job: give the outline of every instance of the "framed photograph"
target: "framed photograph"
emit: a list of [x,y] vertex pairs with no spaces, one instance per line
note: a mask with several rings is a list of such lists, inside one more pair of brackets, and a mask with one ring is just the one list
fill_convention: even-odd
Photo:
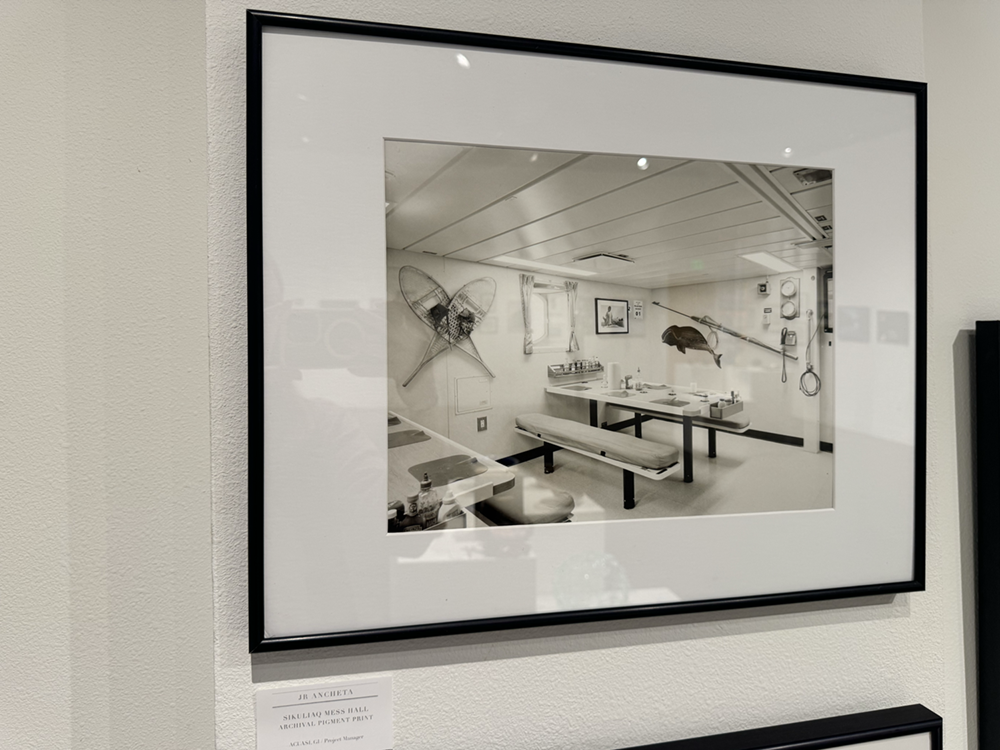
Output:
[[[262,316],[251,301],[249,543],[250,649],[268,650],[776,604],[921,590],[924,572],[926,90],[918,83],[543,41],[250,11],[248,15],[248,267],[262,270]],[[829,281],[835,265],[839,282],[835,305]]]
[[997,457],[1000,453],[1000,342],[1000,321],[977,321],[975,336],[975,419],[976,537],[977,632],[979,724],[979,743],[982,748],[995,747],[1000,741],[1000,718],[996,709],[1000,704],[1000,640],[992,635],[1000,624],[1000,551],[990,541],[1000,530],[1000,468],[997,464]]
[[820,750],[866,750],[870,748],[881,750],[943,750],[942,718],[920,704],[906,706],[712,736],[633,747],[626,750]]
[[629,332],[629,303],[625,300],[595,298],[595,325],[597,334],[620,334]]

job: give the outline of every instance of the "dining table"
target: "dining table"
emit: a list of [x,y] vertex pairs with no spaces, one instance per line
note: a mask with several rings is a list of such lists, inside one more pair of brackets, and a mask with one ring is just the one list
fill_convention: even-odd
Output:
[[598,424],[599,405],[604,404],[634,413],[635,417],[631,423],[634,427],[635,436],[641,438],[643,417],[682,423],[683,457],[683,481],[689,483],[694,481],[693,460],[693,430],[695,418],[711,418],[710,407],[721,400],[730,398],[732,393],[707,390],[662,383],[643,383],[641,387],[625,389],[608,387],[599,380],[545,387],[546,393],[589,401],[589,422],[592,427],[607,426]]

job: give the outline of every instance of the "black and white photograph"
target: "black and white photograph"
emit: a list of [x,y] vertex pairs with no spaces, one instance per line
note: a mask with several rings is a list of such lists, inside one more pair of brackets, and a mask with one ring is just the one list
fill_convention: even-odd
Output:
[[[821,324],[826,279],[834,270],[833,172],[820,166],[754,165],[660,156],[562,152],[426,142],[385,141],[385,182],[387,260],[389,531],[439,530],[488,525],[579,523],[624,519],[832,508],[833,496],[833,347]],[[649,313],[630,322],[629,300],[638,300]]]
[[[614,300],[597,298],[595,302],[595,328],[597,334],[616,334],[629,332],[629,308],[627,300]],[[577,262],[583,262],[587,258],[583,258]]]

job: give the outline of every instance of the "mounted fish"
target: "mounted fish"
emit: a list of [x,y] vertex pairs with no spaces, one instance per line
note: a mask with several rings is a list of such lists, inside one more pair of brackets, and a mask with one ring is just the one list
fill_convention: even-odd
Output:
[[721,369],[721,354],[716,354],[700,331],[693,327],[672,325],[663,332],[661,339],[665,344],[676,347],[680,353],[685,354],[687,349],[707,351],[711,354],[717,366]]
[[440,284],[424,272],[412,266],[405,266],[400,269],[399,278],[401,292],[410,309],[429,327],[435,332],[419,364],[402,385],[406,386],[426,364],[446,350],[456,348],[464,352],[480,364],[491,377],[496,377],[483,360],[471,338],[472,333],[489,311],[495,296],[496,284],[494,279],[487,277],[474,280],[466,284],[451,298]]
[[[661,308],[681,315],[707,327],[713,332],[722,332],[753,345],[775,353],[792,360],[798,360],[796,355],[787,354],[784,347],[780,349],[771,346],[755,338],[726,327],[720,324],[709,316],[692,316],[677,310],[668,307],[654,300],[652,304]],[[707,344],[705,340],[697,330],[692,328],[684,328],[688,330],[693,331]],[[663,334],[664,343],[673,344],[666,339],[669,328]],[[706,348],[704,347],[695,347],[685,343],[685,348]],[[716,363],[721,367],[717,358]],[[711,348],[706,349],[711,352]]]

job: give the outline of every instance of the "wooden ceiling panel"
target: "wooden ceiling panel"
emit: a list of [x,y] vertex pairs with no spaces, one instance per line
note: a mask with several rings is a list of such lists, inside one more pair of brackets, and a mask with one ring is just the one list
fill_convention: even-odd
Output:
[[516,251],[528,245],[534,245],[613,220],[634,215],[654,207],[681,200],[691,195],[713,190],[733,182],[731,175],[716,162],[688,162],[676,168],[658,174],[540,220],[525,225],[454,253],[448,257],[467,260],[481,260]]
[[832,183],[827,183],[819,186],[804,189],[794,194],[794,198],[803,208],[811,213],[815,209],[821,207],[830,207],[832,204]]
[[616,243],[627,242],[627,238],[647,232],[661,232],[664,238],[681,236],[770,217],[776,214],[768,205],[759,202],[740,206],[740,200],[747,200],[745,189],[737,183],[723,187],[564,235],[508,254],[514,257],[537,260],[543,260],[567,254],[572,257],[598,252],[611,252]]
[[[650,241],[639,245],[622,247],[622,253],[638,261],[693,248],[709,250],[721,243],[732,243],[736,246],[742,246],[746,242],[756,244],[756,238],[774,232],[792,232],[782,235],[802,239],[803,235],[800,231],[789,226],[789,222],[782,217],[752,221],[713,230],[687,234],[659,240],[652,236],[647,237]],[[544,260],[548,262],[565,263],[579,254],[573,252],[568,259],[560,255]]]
[[680,160],[658,159],[650,160],[645,171],[638,169],[634,160],[618,156],[590,155],[574,161],[492,205],[449,226],[408,248],[417,251],[429,251],[440,255],[452,253],[535,221],[548,217],[645,179],[684,163]]
[[[470,148],[430,180],[413,192],[387,216],[387,243],[390,248],[405,249],[450,225],[508,196],[572,160],[584,158],[580,155],[567,153],[488,148]],[[387,163],[386,170],[394,172],[393,165]]]
[[615,220],[511,253],[515,257],[551,262],[558,257],[560,262],[583,255],[600,252],[613,253],[626,252],[627,248],[643,246],[656,241],[665,241],[775,217],[777,213],[771,206],[762,202],[739,205],[739,201],[748,199],[745,188],[737,183],[629,216]]
[[604,279],[618,283],[634,283],[630,279],[641,279],[644,275],[695,270],[719,268],[728,263],[748,263],[766,273],[763,267],[738,256],[751,252],[765,251],[773,253],[786,243],[788,234],[795,230],[787,230],[739,240],[695,247],[641,259],[634,264],[624,265],[619,269],[601,274]]
[[389,217],[398,205],[402,203],[415,191],[431,179],[451,162],[467,151],[468,147],[450,144],[401,142],[386,140],[385,145],[385,199],[388,204],[386,213]]
[[651,159],[646,170],[640,169],[634,156],[566,153],[391,141],[386,142],[387,245],[397,248],[433,253],[460,260],[497,262],[525,260],[550,266],[554,275],[581,256],[602,253],[627,256],[635,261],[587,278],[646,288],[656,288],[776,275],[739,255],[764,250],[802,269],[833,263],[831,253],[809,238],[832,223],[832,182],[804,188],[788,166],[727,165],[721,162]]

